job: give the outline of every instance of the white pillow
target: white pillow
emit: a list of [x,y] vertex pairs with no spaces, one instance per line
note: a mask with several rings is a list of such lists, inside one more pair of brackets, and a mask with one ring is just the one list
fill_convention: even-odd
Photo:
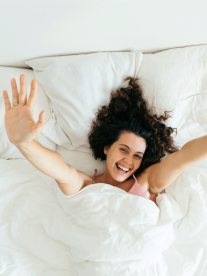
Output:
[[147,101],[149,106],[153,106],[154,111],[157,116],[164,115],[164,111],[170,111],[174,109],[174,111],[169,113],[172,117],[165,121],[165,125],[178,128],[176,137],[174,133],[175,144],[181,146],[189,141],[202,136],[207,135],[207,76],[207,45],[201,45],[182,48],[177,48],[164,51],[153,54],[144,54],[142,63],[138,77],[141,78],[139,82],[141,88],[142,88],[144,97]]
[[[7,90],[8,95],[11,103],[12,103],[12,96],[11,79],[15,77],[19,93],[20,91],[20,75],[25,74],[27,82],[27,99],[30,93],[31,87],[31,82],[35,77],[32,70],[28,69],[15,68],[11,67],[0,67],[0,116],[0,158],[7,159],[26,159],[22,154],[9,140],[6,132],[4,120],[5,110],[3,94],[3,90]],[[39,119],[39,115],[42,110],[44,110],[47,121],[48,126],[47,127],[49,130],[50,121],[52,114],[50,108],[50,104],[49,100],[47,96],[42,88],[40,83],[38,83],[38,87],[36,103],[35,103],[33,116],[36,123]],[[34,139],[44,146],[52,150],[56,151],[56,144],[45,136],[45,125],[42,132]]]
[[64,147],[57,145],[57,152],[62,156],[66,163],[72,166],[77,170],[82,172],[90,176],[92,178],[94,174],[94,170],[97,169],[97,175],[103,174],[105,170],[106,165],[106,161],[96,160],[94,158],[91,152],[89,153],[84,152],[85,149],[81,147],[74,149],[76,150],[71,150],[67,149]]
[[[153,110],[157,116],[164,114],[164,111],[169,111],[174,109],[174,111],[170,112],[171,118],[164,122],[168,126],[178,128],[177,135],[173,134],[175,145],[181,147],[189,141],[205,135],[207,135],[207,61],[207,45],[189,47],[172,49],[154,54],[144,54],[140,70],[138,74],[140,87],[142,88],[144,98],[148,103],[150,107],[153,106]],[[73,166],[77,169],[84,172],[92,177],[95,168],[98,170],[97,175],[102,174],[105,168],[105,162],[98,160],[94,160],[91,154],[84,153],[82,147],[76,148],[76,151],[70,151],[57,146],[57,151],[62,155],[67,163]],[[191,165],[197,167],[207,168],[207,158]],[[161,159],[167,158],[167,154],[166,156]]]
[[51,133],[48,137],[54,141],[59,145],[71,150],[82,146],[82,150],[86,152],[90,152],[90,150],[87,136],[90,130],[91,124],[96,112],[101,105],[108,105],[111,92],[122,86],[123,79],[129,76],[133,77],[138,75],[138,72],[141,65],[143,54],[139,51],[131,52],[105,52],[67,56],[55,57],[48,57],[35,59],[24,62],[33,68],[35,77],[42,86],[52,103],[52,107],[57,118],[57,123],[65,133],[64,140],[57,142],[57,135],[53,132],[54,138]]

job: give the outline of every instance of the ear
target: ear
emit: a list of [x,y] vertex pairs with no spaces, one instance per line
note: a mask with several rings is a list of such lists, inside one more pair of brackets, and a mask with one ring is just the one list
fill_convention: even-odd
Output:
[[104,154],[107,154],[108,150],[108,146],[105,146],[104,149]]

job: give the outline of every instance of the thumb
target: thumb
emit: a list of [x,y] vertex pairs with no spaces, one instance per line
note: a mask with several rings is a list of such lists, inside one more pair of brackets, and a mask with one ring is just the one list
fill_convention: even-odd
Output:
[[35,125],[35,128],[36,132],[40,133],[47,121],[46,119],[44,109],[39,115],[39,119]]

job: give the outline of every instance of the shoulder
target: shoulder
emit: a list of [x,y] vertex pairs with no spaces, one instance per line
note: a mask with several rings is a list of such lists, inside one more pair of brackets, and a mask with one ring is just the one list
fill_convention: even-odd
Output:
[[146,190],[148,190],[149,193],[149,187],[148,178],[149,172],[149,168],[148,168],[146,169],[136,178],[139,184],[143,186]]
[[90,185],[91,185],[92,179],[90,176],[80,171],[79,170],[79,174],[82,179],[83,184],[81,188],[82,189],[87,186]]
[[149,175],[151,166],[150,166],[141,173],[140,176],[137,177],[137,180],[139,183],[141,185],[149,192],[153,201],[155,202],[156,198],[157,197],[159,193],[152,188],[149,183]]
[[[136,178],[139,184],[141,185],[150,193],[152,201],[156,203],[156,198],[158,195],[159,194],[150,187],[148,179],[149,175],[150,167],[146,169],[138,176]],[[118,187],[126,191],[127,193],[132,188],[135,183],[135,182],[134,178],[130,178],[130,179],[123,182],[118,185]]]
[[61,180],[56,180],[57,183],[60,189],[65,195],[70,195],[68,196],[75,194],[79,191],[89,182],[91,178],[89,176],[82,172],[77,170],[72,166],[66,163],[68,165],[64,167],[63,171],[64,177],[63,176]]

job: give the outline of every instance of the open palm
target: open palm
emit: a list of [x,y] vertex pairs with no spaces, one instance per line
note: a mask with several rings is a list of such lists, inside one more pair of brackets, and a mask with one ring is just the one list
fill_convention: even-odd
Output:
[[12,94],[13,98],[11,99],[13,104],[17,103],[18,105],[12,107],[6,90],[3,91],[4,100],[5,106],[5,114],[4,118],[6,131],[10,142],[16,145],[19,144],[31,142],[42,130],[47,121],[44,115],[44,110],[39,115],[39,119],[36,124],[33,118],[33,111],[36,99],[37,93],[37,82],[34,78],[31,83],[31,91],[27,102],[26,76],[23,73],[20,77],[20,95],[18,91],[15,78],[11,80]]

